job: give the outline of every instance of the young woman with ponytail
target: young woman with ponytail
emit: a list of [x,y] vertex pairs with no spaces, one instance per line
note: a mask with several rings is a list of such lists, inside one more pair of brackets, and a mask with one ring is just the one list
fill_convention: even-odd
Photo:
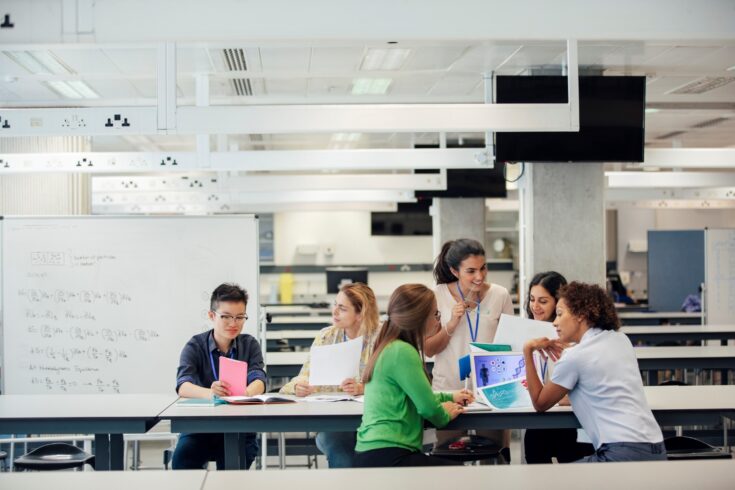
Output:
[[390,297],[387,311],[388,316],[380,332],[372,355],[364,372],[365,394],[362,422],[357,432],[355,466],[364,467],[452,465],[456,462],[424,454],[422,450],[423,420],[427,420],[438,427],[442,427],[462,413],[464,405],[473,401],[473,395],[461,389],[452,393],[433,393],[424,364],[424,340],[427,334],[432,334],[440,328],[440,315],[433,292],[425,286],[418,284],[406,284],[396,289]]
[[[488,283],[485,250],[478,241],[470,239],[459,239],[445,242],[435,262],[434,277],[437,284],[435,291],[442,328],[426,338],[426,355],[434,357],[433,388],[439,391],[462,389],[463,384],[459,376],[458,360],[470,353],[470,342],[493,343],[501,313],[513,315],[513,305],[507,289],[499,285]],[[496,441],[503,448],[509,448],[510,431],[477,431],[478,434]],[[437,445],[463,435],[461,431],[437,431]],[[507,461],[510,457],[510,450],[503,450]]]

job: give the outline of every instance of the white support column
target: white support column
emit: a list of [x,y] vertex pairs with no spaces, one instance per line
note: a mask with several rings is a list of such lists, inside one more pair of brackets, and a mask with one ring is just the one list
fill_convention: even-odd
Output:
[[[209,134],[196,134],[197,161],[200,168],[211,168],[211,163],[210,138]],[[195,79],[196,103],[197,107],[207,107],[210,103],[209,80],[209,75],[205,73],[197,74]]]
[[157,52],[157,129],[164,132],[176,129],[176,43],[172,42],[166,42],[158,45]]

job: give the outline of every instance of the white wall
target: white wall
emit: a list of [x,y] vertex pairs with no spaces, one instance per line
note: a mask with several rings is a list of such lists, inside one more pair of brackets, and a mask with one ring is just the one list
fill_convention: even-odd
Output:
[[[431,236],[371,236],[370,212],[364,211],[332,211],[330,212],[293,212],[275,213],[274,218],[274,259],[276,265],[357,265],[419,263],[433,263],[432,240]],[[316,254],[299,254],[297,251],[300,246],[313,246],[317,250]],[[325,253],[328,246],[334,252],[331,256]]]

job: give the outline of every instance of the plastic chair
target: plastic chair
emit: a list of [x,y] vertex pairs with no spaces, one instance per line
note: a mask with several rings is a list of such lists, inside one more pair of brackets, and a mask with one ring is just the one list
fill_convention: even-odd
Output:
[[80,468],[87,464],[94,466],[95,457],[76,446],[65,443],[50,443],[35,449],[21,456],[14,460],[14,466],[19,469],[24,470],[35,470],[39,471],[56,470],[75,468]]
[[708,459],[732,459],[732,455],[699,439],[685,436],[676,436],[665,439],[664,443],[667,452],[668,460],[685,460]]
[[498,464],[503,454],[503,449],[491,440],[482,436],[474,435],[466,435],[440,444],[435,449],[431,451],[431,455],[464,462],[474,462],[484,460],[493,460],[493,464]]

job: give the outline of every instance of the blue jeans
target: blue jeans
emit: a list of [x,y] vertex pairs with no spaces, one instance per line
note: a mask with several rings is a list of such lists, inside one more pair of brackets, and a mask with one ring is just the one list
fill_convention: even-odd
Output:
[[[172,458],[172,466],[173,470],[182,469],[200,469],[205,468],[209,461],[216,460],[217,470],[224,469],[224,434],[218,433],[187,433],[180,436]],[[245,442],[240,448],[240,469],[248,469],[258,454],[259,445],[255,434],[251,433],[241,434],[241,441],[244,435]]]
[[350,468],[354,466],[354,462],[356,439],[356,432],[321,432],[316,435],[316,444],[319,450],[325,454],[328,462],[329,468]]
[[576,462],[615,462],[638,461],[646,461],[667,460],[667,455],[663,442],[659,443],[634,443],[623,442],[619,443],[605,443],[600,446],[594,454],[581,459]]

